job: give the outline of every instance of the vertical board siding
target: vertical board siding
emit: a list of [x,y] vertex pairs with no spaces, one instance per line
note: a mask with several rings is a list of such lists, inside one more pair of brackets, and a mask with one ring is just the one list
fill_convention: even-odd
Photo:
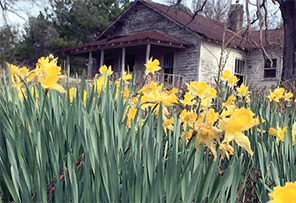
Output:
[[283,54],[283,50],[281,49],[269,47],[266,50],[268,54],[271,59],[277,59],[276,70],[276,78],[269,79],[265,79],[264,76],[264,58],[261,52],[258,50],[253,51],[249,53],[247,64],[247,71],[249,79],[248,78],[248,83],[250,86],[257,87],[265,87],[269,88],[278,84],[281,78],[282,68]]
[[[218,70],[221,52],[221,43],[209,42],[205,40],[202,40],[201,50],[200,57],[199,81],[201,82],[214,83],[214,78],[217,78],[218,74]],[[247,57],[246,52],[240,49],[232,48],[228,56],[225,66],[223,70],[228,70],[232,72],[232,75],[234,75],[235,65],[235,59],[238,59],[243,60],[247,62]]]

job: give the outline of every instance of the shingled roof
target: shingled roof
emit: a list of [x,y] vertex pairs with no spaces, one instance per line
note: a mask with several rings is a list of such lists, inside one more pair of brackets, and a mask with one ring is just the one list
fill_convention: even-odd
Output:
[[[136,0],[141,1],[152,8],[164,14],[173,20],[177,22],[187,28],[199,34],[203,37],[215,41],[222,42],[223,38],[223,34],[224,30],[225,30],[225,42],[231,40],[230,44],[241,48],[255,49],[260,43],[259,38],[259,31],[252,31],[252,36],[247,39],[246,34],[243,30],[238,34],[230,30],[225,28],[225,23],[221,21],[215,20],[199,15],[194,16],[194,14],[189,11],[181,10],[183,9],[173,6],[169,6],[153,2],[149,0]],[[267,46],[271,44],[283,45],[284,41],[284,29],[271,29],[262,33],[262,46]]]

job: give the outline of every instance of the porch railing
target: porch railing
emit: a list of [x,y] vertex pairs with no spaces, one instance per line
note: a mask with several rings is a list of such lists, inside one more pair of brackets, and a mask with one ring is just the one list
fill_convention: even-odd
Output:
[[[180,87],[187,82],[186,77],[182,75],[178,74],[174,74],[158,73],[154,73],[156,74],[151,76],[153,77],[148,78],[146,82],[150,80],[156,81],[160,83],[164,83],[166,85],[179,88]],[[121,77],[120,74],[121,73],[116,72],[114,74],[113,72],[112,79],[115,80],[116,80]],[[145,76],[143,75],[144,76],[139,78],[141,78],[139,82],[141,85],[144,80]],[[141,74],[140,72],[139,74]]]
[[169,85],[173,87],[181,87],[186,81],[186,77],[182,75],[178,74],[172,74],[160,73],[156,73],[155,76],[156,81],[160,82],[161,83],[165,83],[163,84]]

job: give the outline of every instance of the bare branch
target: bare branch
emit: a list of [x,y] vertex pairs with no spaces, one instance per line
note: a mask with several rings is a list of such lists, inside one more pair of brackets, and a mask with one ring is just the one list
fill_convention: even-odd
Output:
[[201,8],[196,11],[195,11],[194,15],[193,15],[191,20],[185,25],[185,27],[193,21],[196,16],[197,16],[199,12],[203,11],[204,8],[208,0],[205,0],[202,5]]

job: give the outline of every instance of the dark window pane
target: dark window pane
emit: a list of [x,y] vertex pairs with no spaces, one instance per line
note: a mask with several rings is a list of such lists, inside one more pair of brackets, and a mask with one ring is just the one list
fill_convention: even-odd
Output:
[[[165,54],[164,55],[164,73],[167,74],[173,74],[174,58],[174,53],[167,53]],[[164,78],[165,82],[172,82],[172,77],[174,76],[165,75]]]
[[276,76],[276,69],[266,69],[264,72],[264,78],[275,78]]

